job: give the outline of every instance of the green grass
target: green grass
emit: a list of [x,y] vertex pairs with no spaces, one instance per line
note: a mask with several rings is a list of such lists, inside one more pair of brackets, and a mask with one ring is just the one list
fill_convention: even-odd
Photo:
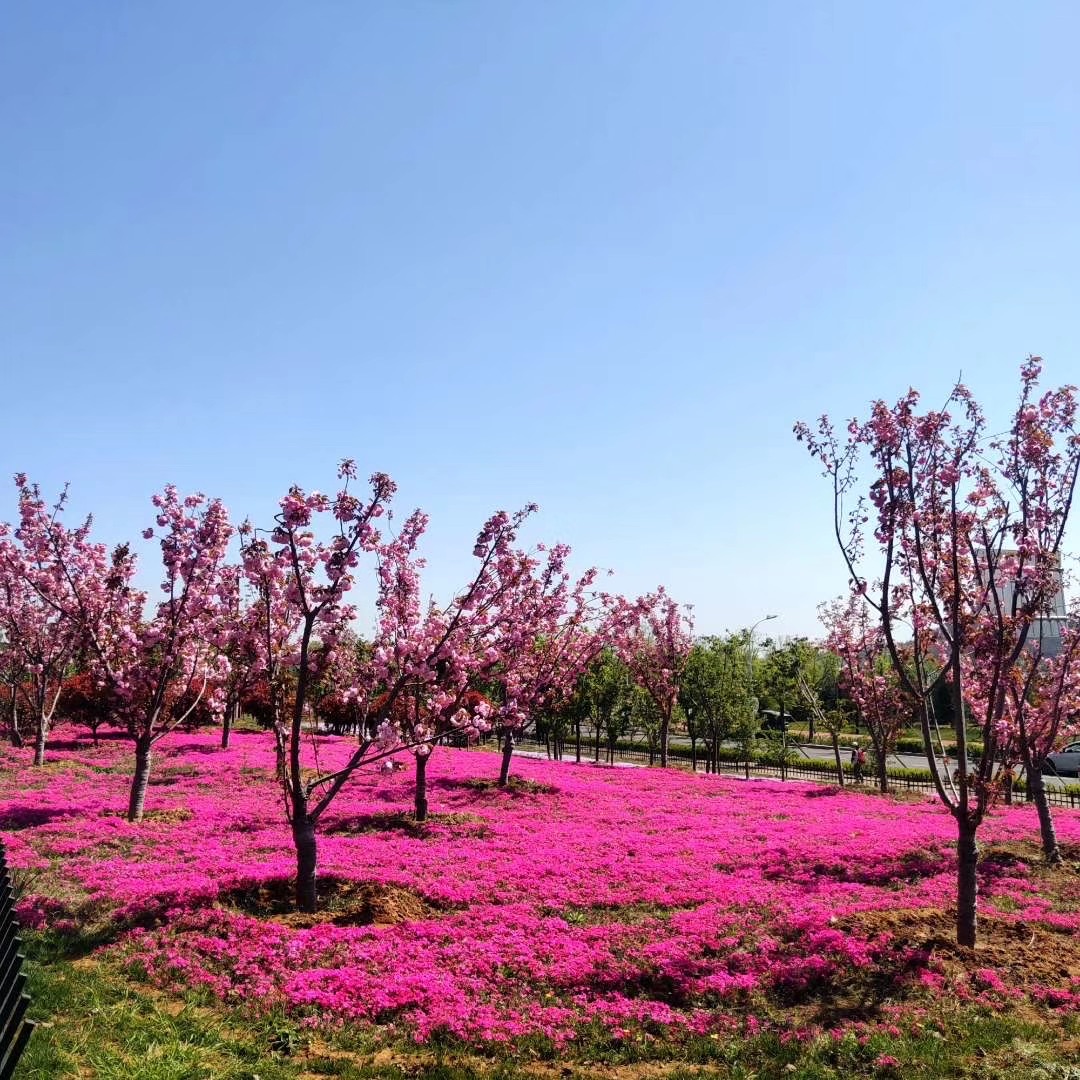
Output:
[[36,958],[32,942],[27,967],[32,998],[31,1017],[39,1022],[15,1076],[21,1080],[53,1080],[86,1076],[108,1080],[137,1077],[143,1080],[282,1080],[301,1075],[292,1063],[276,1061],[265,1044],[266,1031],[236,1028],[220,1013],[184,1003],[170,1003],[127,981],[121,973],[97,962]]

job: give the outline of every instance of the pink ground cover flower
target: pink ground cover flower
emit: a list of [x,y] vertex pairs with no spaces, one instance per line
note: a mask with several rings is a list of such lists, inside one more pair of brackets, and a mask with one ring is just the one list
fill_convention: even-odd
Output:
[[[524,783],[503,791],[491,784],[499,764],[496,755],[448,750],[432,757],[428,783],[434,817],[424,829],[410,828],[401,812],[411,804],[410,773],[372,769],[336,801],[321,840],[319,873],[326,881],[396,891],[414,898],[408,917],[369,924],[289,924],[244,912],[233,902],[239,893],[291,878],[295,855],[282,819],[272,736],[240,734],[222,751],[215,735],[179,735],[164,745],[141,825],[126,822],[125,745],[107,741],[95,751],[66,732],[48,770],[31,769],[16,752],[1,750],[0,817],[13,862],[46,863],[94,907],[131,926],[113,948],[160,987],[208,989],[224,1001],[265,1008],[285,1007],[318,1023],[359,1022],[403,1028],[422,1041],[440,1030],[480,1044],[536,1035],[566,1042],[587,1025],[602,1024],[614,1038],[632,1029],[690,1033],[729,1032],[743,1011],[774,995],[786,1000],[820,992],[871,967],[887,973],[910,992],[957,993],[956,983],[896,934],[858,930],[860,915],[949,907],[955,888],[951,821],[933,802],[906,805],[853,792],[653,770],[610,769],[521,759],[515,770]],[[1080,917],[1039,896],[1024,862],[987,862],[982,881],[984,899],[1016,910],[998,917],[1076,930]],[[988,841],[1028,839],[1034,830],[1034,810],[1019,806],[996,814],[985,827]],[[320,738],[305,751],[324,770],[346,760],[353,746],[348,739]],[[79,914],[41,898],[25,900],[21,911],[38,927]],[[1077,986],[1039,987],[1040,1000],[1064,1009],[1080,1006]],[[988,966],[965,988],[1002,997],[1003,975]],[[1080,817],[1059,815],[1059,832],[1065,841],[1080,842]]]

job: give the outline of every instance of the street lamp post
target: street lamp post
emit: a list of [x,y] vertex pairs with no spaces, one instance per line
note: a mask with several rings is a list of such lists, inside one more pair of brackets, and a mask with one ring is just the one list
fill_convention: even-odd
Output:
[[765,622],[777,618],[777,614],[770,614],[760,619],[752,625],[748,632],[747,643],[747,658],[748,672],[752,685],[753,675],[753,662],[754,652],[753,647],[754,633],[758,627]]
[[[758,626],[777,617],[774,613],[760,619],[751,626],[747,633],[747,659],[748,683],[755,719],[757,719],[759,702],[757,697],[754,693],[754,674],[753,670],[754,648],[754,633]],[[749,758],[747,764],[747,778],[749,778]]]

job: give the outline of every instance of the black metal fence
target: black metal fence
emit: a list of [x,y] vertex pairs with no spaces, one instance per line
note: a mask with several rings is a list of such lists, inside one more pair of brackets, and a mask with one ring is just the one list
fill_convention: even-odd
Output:
[[24,1018],[31,998],[24,991],[26,980],[22,967],[25,956],[20,952],[21,940],[14,911],[15,891],[2,842],[0,844],[0,1080],[10,1080],[31,1035],[34,1024]]
[[[811,761],[804,759],[782,765],[755,761],[721,760],[718,764],[719,772],[749,779],[754,777],[804,780],[828,784],[836,783],[835,765],[827,761]],[[930,777],[917,774],[905,775],[906,769],[888,769],[889,790],[934,793],[934,785]],[[620,744],[614,748],[614,762],[647,765],[659,763],[659,755],[655,750],[651,756],[647,746]],[[1064,788],[1047,785],[1046,790],[1050,804],[1080,810],[1080,785],[1071,785]],[[671,746],[669,750],[669,764],[690,768],[693,762],[690,749],[684,746]],[[517,743],[519,750],[547,755],[549,749],[545,743],[525,738]],[[595,746],[582,744],[581,763],[593,763],[596,759]],[[562,761],[576,760],[576,747],[570,742],[563,746]],[[1013,802],[1022,802],[1029,797],[1021,783],[1014,787]],[[862,784],[854,786],[873,787],[877,777],[867,769]],[[599,760],[602,764],[611,760],[610,748],[601,744]],[[704,759],[699,755],[696,762],[697,771],[705,771]],[[845,783],[854,784],[854,777],[845,769]]]

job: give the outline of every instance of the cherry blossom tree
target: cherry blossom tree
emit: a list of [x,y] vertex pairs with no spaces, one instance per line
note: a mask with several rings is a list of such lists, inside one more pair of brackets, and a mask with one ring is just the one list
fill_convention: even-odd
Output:
[[[144,617],[145,595],[131,586],[136,560],[125,544],[115,550],[107,573],[81,581],[69,567],[68,574],[86,641],[90,669],[116,701],[117,712],[134,744],[135,764],[127,811],[129,821],[142,820],[154,747],[203,705],[217,718],[225,708],[224,684],[230,670],[224,650],[231,607],[229,601],[230,581],[223,568],[233,530],[222,502],[197,493],[183,497],[172,484],[153,497],[163,563],[162,600]],[[157,535],[153,525],[142,532],[146,540]]]
[[84,671],[65,679],[62,685],[59,702],[57,707],[59,715],[65,720],[90,728],[94,746],[99,745],[99,729],[116,716],[116,704],[106,688],[98,682],[90,672]]
[[[416,570],[422,563],[401,556],[387,563],[394,572],[384,572],[380,604],[383,614],[376,653],[381,684],[401,687],[407,706],[398,705],[398,723],[412,744],[417,766],[417,815],[427,813],[424,785],[428,756],[447,725],[479,732],[494,723],[504,744],[500,784],[507,783],[514,738],[541,708],[550,707],[563,699],[603,642],[594,636],[594,599],[588,591],[597,573],[592,569],[573,582],[565,566],[570,549],[563,544],[528,552],[514,546],[519,529],[536,507],[531,505],[511,516],[501,511],[486,522],[473,549],[479,565],[471,583],[442,608],[432,604],[422,613]],[[497,703],[478,695],[477,686],[495,684],[499,690]]]
[[257,710],[259,721],[273,730],[276,747],[276,770],[278,779],[285,782],[289,723],[288,714],[295,703],[293,664],[299,650],[299,634],[304,623],[304,615],[299,602],[299,593],[293,582],[290,553],[287,547],[274,547],[247,521],[240,526],[242,578],[249,594],[233,627],[230,649],[244,671],[240,700],[259,703],[248,706]]
[[679,688],[692,646],[692,618],[661,588],[640,598],[633,604],[637,617],[618,637],[618,648],[621,657],[631,670],[635,679],[650,698],[658,716],[660,757],[662,768],[667,766],[670,727],[678,704]]
[[19,742],[17,718],[20,695],[29,707],[35,734],[34,765],[45,763],[46,742],[65,676],[84,643],[85,636],[74,599],[74,587],[93,587],[91,581],[104,573],[107,565],[106,548],[89,542],[90,517],[75,529],[68,529],[61,519],[69,497],[66,488],[51,507],[46,504],[37,485],[30,483],[23,473],[14,478],[19,494],[19,523],[14,530],[0,524],[0,629],[5,637],[7,662],[18,681],[11,698],[13,730]]
[[[968,390],[958,383],[942,409],[919,413],[919,396],[913,389],[892,406],[875,401],[868,420],[850,422],[845,440],[823,416],[815,430],[797,423],[796,433],[822,465],[834,488],[835,532],[855,591],[876,611],[887,650],[900,683],[916,705],[931,773],[938,796],[954,817],[958,830],[957,941],[973,947],[977,931],[977,832],[996,792],[995,763],[1013,735],[1006,707],[1008,687],[1035,624],[1059,587],[1060,549],[1080,466],[1080,437],[1077,433],[1075,389],[1069,386],[1039,395],[1040,359],[1031,357],[1022,367],[1020,399],[1009,430],[1001,437],[987,437],[984,415]],[[942,681],[952,686],[958,766],[954,777],[943,774],[934,752],[936,728],[931,696]],[[968,758],[965,702],[982,735],[982,758],[974,765]],[[859,467],[867,459],[874,478],[867,491],[860,490]],[[865,569],[872,543],[878,569],[874,578]]]
[[338,734],[359,734],[374,710],[372,698],[363,696],[372,692],[371,659],[372,643],[346,630],[339,638],[337,646],[321,674],[318,687],[318,698],[313,707],[318,721]]
[[[322,668],[331,660],[339,637],[357,613],[346,599],[362,554],[373,554],[380,549],[381,537],[374,523],[385,514],[396,487],[386,474],[374,474],[370,479],[371,495],[362,501],[349,491],[349,482],[357,476],[354,462],[342,461],[338,475],[343,484],[334,497],[293,486],[282,500],[269,541],[251,539],[244,547],[245,574],[258,593],[254,623],[262,655],[261,663],[271,699],[271,712],[279,749],[279,770],[297,858],[296,903],[300,911],[313,912],[316,906],[317,823],[340,789],[362,762],[370,759],[371,740],[362,736],[358,749],[342,769],[327,773],[317,768],[313,778],[303,768],[301,749],[309,696]],[[295,668],[295,683],[289,718],[283,716],[281,691],[283,668]],[[313,523],[319,515],[330,515],[336,523],[335,535],[329,540],[318,540]]]
[[11,704],[13,742],[21,744],[18,720],[20,705],[26,705],[32,722],[34,735],[34,764],[39,766],[45,763],[46,742],[67,668],[77,649],[77,637],[63,615],[42,599],[28,582],[16,560],[8,554],[4,559],[3,581],[0,585],[0,621],[9,644],[12,659],[18,659],[17,673],[22,676],[12,685]]
[[[1046,643],[1041,635],[1034,638],[1018,659],[1007,683],[1005,704],[1007,721],[1014,735],[1015,755],[1024,766],[1032,799],[1037,809],[1044,856],[1049,863],[1056,864],[1062,860],[1043,776],[1046,760],[1062,740],[1074,738],[1080,729],[1080,611],[1074,611],[1069,625],[1060,633],[1060,647],[1054,655],[1046,655]],[[1004,765],[1007,770],[1011,763],[1007,758]]]
[[230,746],[233,728],[240,715],[242,699],[251,691],[259,677],[258,666],[259,654],[253,649],[250,636],[246,631],[245,611],[243,605],[243,563],[226,565],[221,568],[220,597],[223,634],[220,647],[229,664],[229,672],[224,685],[225,701],[222,717],[220,748],[227,750]]
[[[374,523],[388,513],[396,487],[385,473],[371,476],[369,497],[361,501],[348,490],[357,468],[347,459],[338,469],[343,485],[334,497],[293,487],[281,502],[268,543],[251,541],[244,547],[248,579],[262,584],[263,668],[273,699],[272,716],[282,716],[278,684],[285,669],[293,668],[295,678],[288,724],[279,722],[279,742],[285,757],[283,780],[287,814],[297,855],[296,905],[302,912],[316,910],[317,825],[339,792],[362,765],[373,763],[404,747],[433,741],[437,733],[429,730],[402,731],[393,721],[411,683],[434,672],[439,684],[426,700],[424,715],[444,715],[453,699],[455,684],[467,690],[468,654],[456,648],[464,619],[483,617],[483,598],[474,594],[448,619],[418,617],[418,565],[414,550],[427,520],[419,511],[407,519],[398,537],[385,541]],[[381,627],[370,661],[349,692],[361,700],[370,699],[376,686],[386,687],[379,709],[366,715],[355,750],[342,767],[327,772],[318,767],[317,742],[311,731],[316,764],[313,775],[303,768],[301,751],[308,705],[317,679],[329,667],[356,611],[346,598],[354,583],[354,572],[365,554],[376,559]],[[335,536],[326,542],[316,538],[315,521],[321,515],[331,515],[336,523]]]
[[25,674],[22,662],[18,654],[5,639],[0,644],[0,680],[5,688],[5,699],[2,704],[3,713],[8,729],[8,736],[13,747],[20,748],[24,746],[20,720]]
[[[476,700],[475,687],[497,671],[518,673],[512,659],[535,640],[538,623],[528,599],[545,591],[544,573],[535,578],[536,560],[514,546],[520,525],[536,508],[531,505],[514,515],[499,511],[484,524],[473,548],[479,565],[470,583],[443,605],[421,602],[420,572],[425,564],[415,551],[428,521],[421,511],[410,515],[395,537],[383,538],[374,522],[388,513],[396,486],[382,473],[371,477],[371,494],[362,502],[348,491],[356,466],[347,460],[338,474],[345,483],[334,498],[294,487],[283,500],[270,541],[258,555],[259,573],[272,583],[277,631],[268,634],[266,673],[293,666],[296,680],[291,720],[284,738],[288,755],[284,781],[287,809],[297,855],[296,904],[301,911],[313,911],[316,905],[317,825],[355,770],[405,748],[414,752],[417,770],[417,817],[427,814],[426,771],[431,746],[450,731],[475,731],[487,725],[488,702]],[[356,749],[342,766],[331,771],[301,769],[304,712],[316,677],[331,665],[338,645],[356,611],[345,601],[362,554],[371,555],[376,565],[378,624],[371,647],[353,673],[354,685],[334,687],[343,707],[350,696],[361,703],[362,722]],[[525,698],[525,678],[516,674],[498,708],[519,710]],[[328,543],[316,538],[315,518],[332,514],[337,523],[336,534]],[[547,563],[553,579],[561,574],[562,551]],[[256,551],[250,542],[245,548],[246,565],[253,561]]]
[[899,737],[908,722],[915,714],[912,701],[901,685],[888,656],[880,621],[871,618],[871,611],[860,595],[854,595],[821,607],[820,616],[827,632],[825,646],[841,660],[840,687],[854,705],[860,720],[869,733],[874,753],[878,784],[882,792],[888,792],[887,758],[895,751]]
[[[516,641],[504,646],[497,676],[502,698],[495,721],[502,748],[499,783],[502,788],[508,784],[515,739],[541,715],[555,715],[565,710],[574,697],[582,676],[611,643],[622,611],[615,599],[605,593],[592,591],[599,571],[592,567],[575,580],[565,568],[571,549],[565,545],[557,545],[546,551],[546,560],[532,562],[532,572],[521,575],[518,588],[510,590],[504,605],[510,625],[515,627]],[[521,552],[518,557],[524,566],[530,560]]]

